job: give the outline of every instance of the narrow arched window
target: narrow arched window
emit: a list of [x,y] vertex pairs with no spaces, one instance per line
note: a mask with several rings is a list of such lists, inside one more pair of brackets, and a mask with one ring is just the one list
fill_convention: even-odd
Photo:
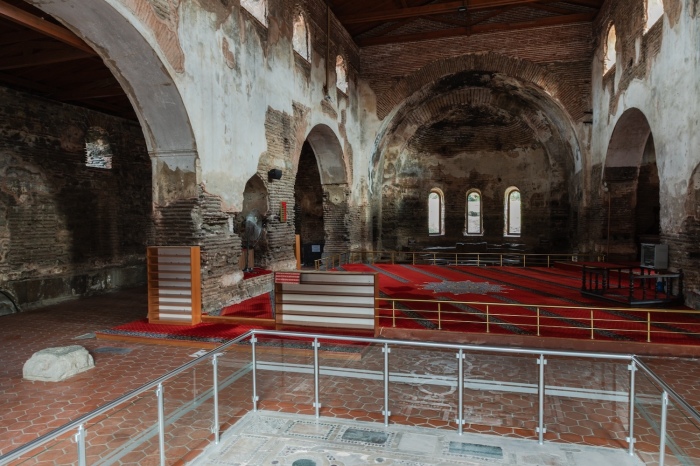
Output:
[[482,198],[481,194],[478,190],[474,189],[467,192],[466,211],[466,223],[465,230],[467,235],[482,235]]
[[434,188],[431,191],[428,197],[428,229],[429,235],[444,235],[444,196],[441,190]]
[[346,66],[345,61],[341,55],[338,55],[336,59],[336,82],[337,88],[341,90],[343,93],[347,93],[348,86],[347,75],[347,70]]
[[293,49],[303,58],[308,61],[310,60],[310,45],[309,34],[306,20],[303,13],[301,11],[296,17],[293,24]]
[[604,59],[603,70],[604,74],[608,72],[616,63],[616,35],[615,26],[611,25],[610,29],[608,31],[607,38],[605,44],[605,55]]
[[240,5],[259,21],[266,26],[268,25],[267,18],[267,0],[241,0]]
[[517,187],[510,187],[505,191],[504,215],[505,219],[504,234],[507,236],[520,236],[521,232],[521,194]]
[[661,0],[647,0],[646,5],[646,21],[644,31],[645,32],[648,30],[663,16],[664,12],[663,1]]
[[96,126],[89,128],[86,134],[86,154],[85,165],[88,167],[106,169],[112,169],[112,158],[113,154],[109,139],[109,135],[105,129]]

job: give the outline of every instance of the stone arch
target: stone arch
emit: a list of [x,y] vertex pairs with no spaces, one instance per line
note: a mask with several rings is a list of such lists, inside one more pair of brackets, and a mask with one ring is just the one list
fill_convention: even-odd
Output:
[[[557,82],[548,72],[533,64],[495,54],[481,54],[436,62],[445,68],[429,66],[398,84],[394,95],[406,96],[384,119],[376,140],[369,173],[373,214],[373,228],[378,247],[396,248],[431,240],[424,237],[410,236],[413,229],[402,220],[414,215],[422,205],[416,192],[430,179],[449,179],[454,185],[461,176],[464,186],[484,188],[484,228],[492,236],[486,241],[497,241],[502,227],[502,189],[518,181],[514,173],[502,177],[480,162],[474,162],[476,154],[486,150],[505,158],[509,153],[516,159],[532,153],[537,158],[536,164],[547,176],[528,175],[535,186],[524,198],[530,215],[527,220],[531,224],[523,241],[529,248],[567,250],[574,235],[573,209],[583,183],[581,148],[572,117],[558,97],[565,94]],[[436,139],[433,135],[442,133],[442,140],[450,136],[450,132],[465,137],[464,146],[470,145],[455,158],[450,152],[435,151],[435,160],[430,164],[420,163],[410,145],[411,140]],[[457,235],[464,235],[464,205],[453,200],[467,192],[459,189],[445,202],[448,209],[444,246],[463,239]],[[494,122],[501,132],[482,136],[477,131],[481,119]],[[485,173],[488,188],[471,183]],[[468,132],[451,124],[471,120]],[[471,141],[482,141],[484,148],[472,149]],[[439,128],[443,121],[448,122],[449,132]],[[576,104],[569,103],[583,117]],[[443,171],[440,165],[455,167]],[[457,223],[457,205],[461,216]]]
[[197,196],[196,161],[196,143],[187,112],[178,89],[165,64],[155,49],[137,28],[138,20],[133,17],[124,17],[123,9],[112,5],[112,0],[98,0],[87,2],[76,0],[60,0],[49,2],[29,0],[36,6],[55,18],[79,36],[95,50],[119,82],[130,100],[139,119],[153,163],[154,171],[154,201],[159,205],[175,199]]
[[343,149],[339,139],[331,128],[324,124],[318,124],[311,129],[306,139],[311,146],[317,158],[322,184],[326,185],[331,184],[348,184],[348,180],[346,163],[344,159]]
[[487,53],[463,55],[464,56],[436,60],[398,82],[392,89],[381,96],[377,103],[378,116],[383,120],[388,115],[410,96],[426,86],[444,77],[458,73],[465,70],[478,70],[502,73],[519,80],[532,83],[540,88],[554,99],[558,99],[567,93],[559,80],[537,64],[492,52]]
[[[348,247],[349,234],[347,221],[349,206],[349,185],[347,165],[339,139],[330,127],[324,124],[318,124],[311,129],[303,145],[297,164],[295,187],[295,229],[301,236],[302,247],[309,249],[302,253],[305,263],[309,263],[309,255],[319,259],[320,254],[338,253],[346,251]],[[309,219],[313,223],[304,225],[301,217]],[[305,232],[307,238],[312,238],[311,243],[304,238]]]
[[619,117],[613,130],[607,149],[603,174],[603,187],[607,200],[606,251],[612,258],[636,259],[639,242],[656,242],[660,233],[660,208],[659,181],[653,135],[649,122],[643,112],[636,108],[630,108]]

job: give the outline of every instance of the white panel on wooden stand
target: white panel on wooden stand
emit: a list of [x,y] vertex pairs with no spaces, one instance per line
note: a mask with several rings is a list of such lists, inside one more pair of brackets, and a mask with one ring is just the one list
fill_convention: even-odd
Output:
[[200,251],[198,246],[192,247],[167,247],[157,246],[148,248],[147,255],[149,322],[154,323],[179,324],[189,324],[193,325],[201,322],[201,288],[200,265]]

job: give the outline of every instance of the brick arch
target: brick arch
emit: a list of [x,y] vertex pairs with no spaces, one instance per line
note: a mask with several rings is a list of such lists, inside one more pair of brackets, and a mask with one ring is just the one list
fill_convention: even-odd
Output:
[[444,77],[468,70],[502,73],[513,78],[536,85],[555,99],[564,94],[557,79],[543,68],[532,62],[514,58],[492,52],[487,53],[463,55],[464,56],[436,60],[398,82],[395,86],[380,97],[377,104],[377,112],[380,119],[384,119],[395,109],[411,95],[428,85]]

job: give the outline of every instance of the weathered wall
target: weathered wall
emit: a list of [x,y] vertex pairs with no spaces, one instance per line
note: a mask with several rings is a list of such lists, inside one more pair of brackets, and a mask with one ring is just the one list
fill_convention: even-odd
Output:
[[[12,292],[23,309],[58,300],[145,283],[145,249],[151,236],[151,169],[144,138],[138,124],[84,109],[36,98],[0,87],[0,287]],[[112,169],[86,167],[86,135],[90,127],[99,127],[106,131],[113,154]]]
[[[613,156],[609,147],[612,136],[625,112],[636,109],[646,117],[652,134],[658,171],[661,241],[669,243],[671,269],[683,269],[686,274],[687,302],[697,307],[700,303],[699,249],[697,245],[698,219],[692,174],[700,161],[700,80],[700,10],[695,0],[665,1],[665,15],[645,33],[644,1],[625,0],[616,2],[606,2],[595,28],[597,47],[592,69],[593,119],[591,157],[587,168],[592,174],[588,188],[587,217],[592,221],[596,218],[605,222],[606,195],[601,186],[605,174],[602,168],[611,165],[605,158]],[[639,169],[642,153],[637,149],[637,163],[612,165],[632,170],[630,185],[624,188],[630,210],[642,202],[651,202],[641,198],[633,184],[649,175],[644,167]],[[603,62],[605,37],[611,24],[615,24],[617,39],[615,67],[603,76]],[[604,253],[606,246],[606,225],[590,225],[593,232],[584,246]],[[642,232],[628,231],[627,250],[635,254],[638,246],[634,242]]]

